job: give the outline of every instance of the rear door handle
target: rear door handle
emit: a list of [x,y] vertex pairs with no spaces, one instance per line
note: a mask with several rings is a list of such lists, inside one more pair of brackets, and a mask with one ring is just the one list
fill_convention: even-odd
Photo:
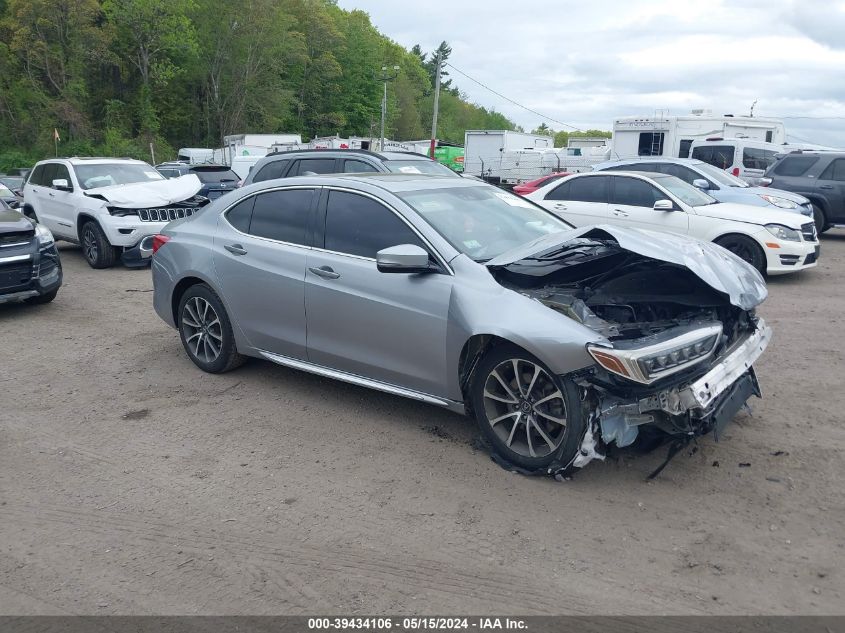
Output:
[[224,248],[235,255],[246,255],[247,251],[239,244],[232,244],[230,245],[225,245]]
[[331,267],[327,266],[320,267],[310,267],[308,270],[312,273],[320,277],[327,279],[336,279],[340,277],[340,274],[334,271]]
[[835,187],[832,185],[820,185],[819,188],[822,189],[832,189]]
[[613,211],[614,215],[621,217],[628,217],[629,213],[619,209],[614,209]]
[[566,210],[567,208],[568,207],[564,204],[560,203],[556,203],[552,206],[556,209],[562,210]]

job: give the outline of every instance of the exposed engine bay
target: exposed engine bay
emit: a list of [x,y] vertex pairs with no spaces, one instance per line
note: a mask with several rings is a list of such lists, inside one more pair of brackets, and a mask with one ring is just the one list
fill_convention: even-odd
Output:
[[[751,395],[761,395],[751,364],[764,349],[771,332],[754,313],[753,307],[740,307],[732,297],[714,287],[690,268],[623,249],[615,239],[601,239],[603,231],[595,231],[596,237],[572,240],[564,245],[490,269],[501,284],[534,300],[599,333],[608,343],[587,346],[597,364],[570,376],[583,390],[583,403],[592,422],[574,466],[582,466],[592,458],[604,458],[600,446],[614,443],[621,448],[632,444],[646,425],[659,429],[669,436],[691,438],[714,431],[717,435]],[[765,295],[755,301],[746,294],[743,303],[757,305]],[[717,386],[715,376],[724,376]],[[734,272],[726,268],[722,275]]]

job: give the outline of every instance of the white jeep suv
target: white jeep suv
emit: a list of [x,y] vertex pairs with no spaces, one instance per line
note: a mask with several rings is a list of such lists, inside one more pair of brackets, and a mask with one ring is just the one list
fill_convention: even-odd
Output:
[[206,198],[196,195],[202,186],[195,174],[167,180],[146,162],[130,159],[73,157],[44,160],[36,164],[24,187],[24,213],[49,228],[56,238],[80,244],[87,262],[94,268],[108,268],[119,260],[128,266],[142,266],[148,264],[152,249],[152,239],[169,221],[192,215],[208,202]]

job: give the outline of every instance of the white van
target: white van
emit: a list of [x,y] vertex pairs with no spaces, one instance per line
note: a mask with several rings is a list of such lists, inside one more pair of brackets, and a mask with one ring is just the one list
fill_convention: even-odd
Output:
[[262,155],[244,155],[240,156],[233,156],[232,158],[230,167],[238,176],[241,180],[245,179],[254,165],[265,156]]
[[690,147],[690,158],[701,160],[744,180],[752,185],[756,185],[770,165],[777,161],[777,154],[785,152],[785,146],[744,138],[709,138],[702,141],[694,141]]

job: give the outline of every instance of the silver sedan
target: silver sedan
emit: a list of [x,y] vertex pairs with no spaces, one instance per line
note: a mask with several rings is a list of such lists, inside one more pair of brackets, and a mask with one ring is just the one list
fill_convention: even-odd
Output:
[[156,313],[179,332],[186,353],[202,371],[228,372],[250,356],[474,415],[497,461],[522,472],[564,474],[604,455],[606,445],[626,446],[638,439],[671,438],[681,442],[713,431],[717,436],[750,396],[760,394],[752,366],[772,334],[753,309],[766,298],[766,287],[756,270],[721,247],[680,236],[607,226],[576,229],[529,201],[478,181],[408,174],[298,177],[249,186],[215,201],[195,216],[170,223],[155,240],[152,267]]

